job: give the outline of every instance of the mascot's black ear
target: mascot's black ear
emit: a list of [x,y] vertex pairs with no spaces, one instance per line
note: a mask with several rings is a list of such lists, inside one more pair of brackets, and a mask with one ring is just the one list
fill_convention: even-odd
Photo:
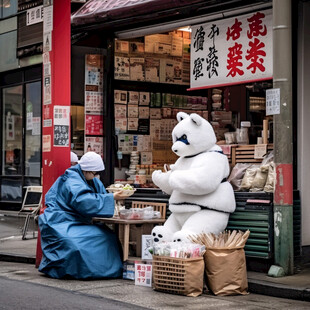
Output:
[[200,126],[202,122],[202,117],[195,113],[191,113],[193,114],[190,114],[190,117],[193,122],[194,123],[198,126]]
[[176,117],[178,121],[179,122],[188,117],[190,116],[186,113],[184,112],[178,112]]

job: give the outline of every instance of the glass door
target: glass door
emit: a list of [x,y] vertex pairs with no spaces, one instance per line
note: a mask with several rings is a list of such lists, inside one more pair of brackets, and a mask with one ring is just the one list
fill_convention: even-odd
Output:
[[21,202],[22,198],[22,188],[23,160],[22,156],[23,134],[23,92],[22,85],[12,87],[4,88],[2,92],[3,113],[2,126],[2,169],[1,190],[1,201],[8,201]]
[[27,179],[27,183],[33,183],[33,177],[40,178],[41,172],[41,82],[37,81],[39,82],[27,83],[25,87],[26,116],[25,147],[25,177],[31,177],[32,181]]

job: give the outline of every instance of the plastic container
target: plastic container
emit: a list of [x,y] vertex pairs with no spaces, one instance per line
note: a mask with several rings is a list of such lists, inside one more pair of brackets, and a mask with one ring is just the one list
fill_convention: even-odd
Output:
[[236,133],[234,132],[227,132],[225,133],[224,133],[226,144],[234,144],[236,141]]
[[119,213],[120,219],[129,219],[130,215],[131,217],[132,212],[130,210],[126,209],[124,210],[120,210]]
[[131,211],[131,215],[130,213],[129,219],[134,220],[139,220],[143,219],[144,211],[143,209],[137,208],[132,208],[128,210]]
[[236,139],[238,144],[249,144],[248,128],[237,128],[236,133]]
[[143,210],[143,219],[152,219],[154,216],[154,211],[152,206],[148,206],[150,207],[147,207],[141,210]]

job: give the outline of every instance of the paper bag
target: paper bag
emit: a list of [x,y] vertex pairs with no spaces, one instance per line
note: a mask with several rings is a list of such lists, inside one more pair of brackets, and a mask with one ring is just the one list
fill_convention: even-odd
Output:
[[207,248],[204,257],[206,270],[207,282],[208,288],[216,295],[223,296],[243,294],[241,295],[247,294],[248,287],[245,254],[244,250],[243,247],[225,248]]
[[202,294],[203,290],[203,283],[204,265],[203,260],[197,259],[196,260],[192,260],[189,264],[185,265],[185,271],[186,277],[184,283],[184,295],[194,297],[196,297]]

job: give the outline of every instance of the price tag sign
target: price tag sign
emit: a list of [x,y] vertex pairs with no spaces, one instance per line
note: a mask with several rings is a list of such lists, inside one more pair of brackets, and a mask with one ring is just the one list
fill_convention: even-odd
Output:
[[254,159],[261,159],[266,155],[267,151],[267,144],[261,144],[259,145],[255,145],[254,155]]
[[270,115],[280,114],[280,89],[278,88],[276,89],[267,89],[266,92],[266,114],[267,116]]
[[143,264],[135,263],[135,285],[151,287],[152,285],[152,265],[148,264]]

